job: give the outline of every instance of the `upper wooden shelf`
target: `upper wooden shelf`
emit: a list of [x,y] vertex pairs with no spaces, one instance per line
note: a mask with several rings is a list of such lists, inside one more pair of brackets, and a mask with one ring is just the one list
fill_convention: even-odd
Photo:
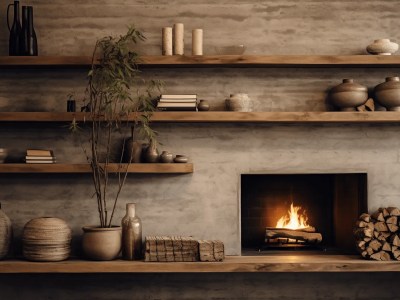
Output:
[[[250,55],[222,55],[200,56],[152,56],[144,55],[140,64],[141,67],[206,67],[210,66],[237,67],[343,67],[347,66],[352,67],[393,67],[400,66],[400,56],[350,55]],[[29,57],[7,56],[0,56],[0,68],[84,68],[88,68],[91,64],[91,58],[88,56],[45,56]]]
[[[234,112],[212,111],[210,112],[155,112],[151,118],[152,122],[165,123],[263,123],[302,123],[306,124],[313,123],[400,123],[400,112],[391,112],[387,111],[381,112]],[[84,113],[50,112],[0,112],[0,122],[70,122],[74,119],[79,122],[90,121],[89,115]],[[128,119],[135,120],[135,115],[131,114]]]
[[400,262],[394,261],[385,261],[380,262],[364,260],[357,256],[335,255],[291,255],[285,256],[271,255],[265,256],[229,256],[222,262],[167,262],[163,263],[159,262],[127,261],[116,260],[116,261],[103,262],[76,260],[69,260],[61,262],[32,262],[17,260],[10,260],[0,261],[0,273],[197,273],[206,272],[210,273],[229,272],[310,272],[400,272]]
[[[51,173],[91,173],[91,169],[89,164],[24,164],[26,163],[20,164],[4,163],[0,165],[0,173]],[[123,173],[128,167],[128,173],[171,174],[180,174],[193,173],[193,164],[189,163],[174,163],[170,164],[156,163],[150,163],[130,164],[129,166],[126,164],[118,164],[115,163],[109,164],[108,168],[109,172],[116,172],[120,169]]]

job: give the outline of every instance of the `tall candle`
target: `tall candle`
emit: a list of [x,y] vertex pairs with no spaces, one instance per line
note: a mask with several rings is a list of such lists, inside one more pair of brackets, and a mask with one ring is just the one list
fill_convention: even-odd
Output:
[[165,27],[163,28],[162,29],[162,55],[172,55],[172,27]]
[[173,54],[176,55],[184,55],[184,27],[183,23],[175,23],[173,27],[173,41],[174,41],[173,45],[174,49]]
[[192,55],[203,55],[203,30],[201,29],[193,29],[192,32]]

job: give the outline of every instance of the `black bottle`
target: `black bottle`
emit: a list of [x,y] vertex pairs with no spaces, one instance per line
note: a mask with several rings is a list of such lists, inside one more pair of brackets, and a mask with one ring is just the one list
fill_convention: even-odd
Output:
[[[19,13],[19,1],[14,1],[14,3],[13,4],[9,4],[7,8],[7,22],[8,28],[10,32],[9,39],[9,55],[11,56],[15,56],[20,54],[20,41],[21,27]],[[11,27],[10,28],[9,15],[9,10],[12,5],[14,9],[14,17],[13,22]]]
[[36,35],[33,24],[33,6],[22,6],[22,29],[20,37],[20,55],[27,56],[38,56],[38,51],[37,40]]

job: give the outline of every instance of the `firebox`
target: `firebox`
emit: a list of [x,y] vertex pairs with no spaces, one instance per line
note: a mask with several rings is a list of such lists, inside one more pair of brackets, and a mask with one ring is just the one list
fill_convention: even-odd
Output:
[[367,173],[337,173],[333,174],[241,174],[241,238],[242,254],[251,253],[255,251],[281,250],[301,250],[310,249],[336,251],[340,253],[355,253],[355,245],[352,231],[355,223],[360,214],[367,211]]

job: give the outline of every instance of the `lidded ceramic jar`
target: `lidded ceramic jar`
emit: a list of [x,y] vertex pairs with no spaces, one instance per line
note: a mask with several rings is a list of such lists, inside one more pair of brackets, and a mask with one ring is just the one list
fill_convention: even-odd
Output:
[[375,99],[380,105],[385,106],[387,110],[392,111],[400,111],[400,81],[399,77],[387,77],[385,82],[378,85],[374,88]]
[[343,79],[342,83],[336,86],[331,89],[329,95],[329,99],[332,104],[337,107],[342,111],[356,111],[356,107],[363,105],[368,99],[368,91],[367,87],[361,85],[356,83],[354,83],[353,79]]
[[398,44],[390,41],[390,39],[378,39],[373,41],[375,42],[369,45],[368,44],[367,51],[368,53],[378,55],[390,55],[394,53],[398,50]]

